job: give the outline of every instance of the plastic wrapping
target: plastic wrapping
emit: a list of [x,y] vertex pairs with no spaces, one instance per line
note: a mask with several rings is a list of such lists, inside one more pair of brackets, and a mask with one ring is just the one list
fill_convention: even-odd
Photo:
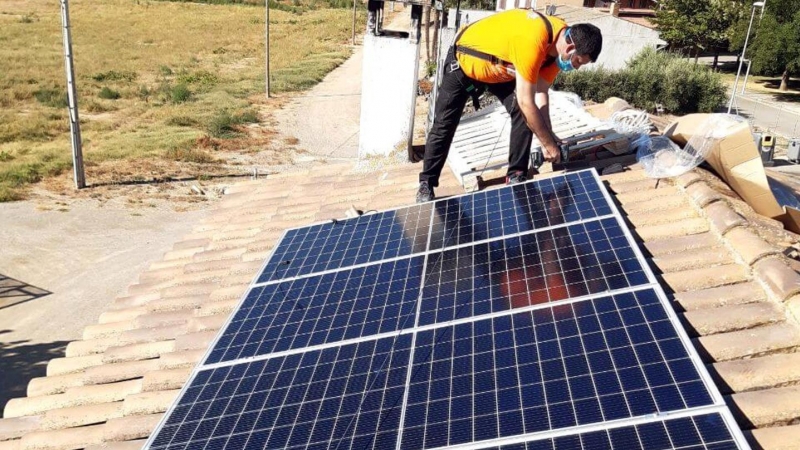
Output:
[[648,134],[651,130],[653,126],[646,111],[631,109],[614,112],[609,119],[610,127],[619,133],[628,135],[641,134]]
[[632,145],[636,150],[637,159],[649,177],[654,178],[666,178],[679,176],[689,171],[703,162],[717,141],[728,136],[733,128],[745,120],[741,117],[725,114],[712,114],[699,128],[700,132],[691,137],[685,147],[681,148],[667,137],[659,136],[649,138],[643,135],[636,139]]
[[574,105],[579,109],[584,109],[584,103],[580,97],[580,96],[574,93],[570,92],[560,91],[556,91],[551,89],[549,92],[550,97],[556,96],[560,97],[568,101]]

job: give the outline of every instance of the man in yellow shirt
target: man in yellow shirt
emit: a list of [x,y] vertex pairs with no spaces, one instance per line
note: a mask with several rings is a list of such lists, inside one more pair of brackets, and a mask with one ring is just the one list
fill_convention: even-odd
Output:
[[596,26],[589,24],[567,25],[563,20],[533,11],[518,9],[498,13],[469,25],[459,32],[445,62],[444,75],[436,100],[434,121],[426,143],[423,167],[419,177],[420,184],[416,202],[426,202],[435,198],[434,193],[464,107],[469,97],[486,89],[501,100],[511,117],[509,164],[506,182],[512,184],[527,181],[532,133],[536,134],[542,146],[544,159],[556,163],[560,157],[557,138],[552,131],[548,106],[548,90],[559,72],[573,70],[598,59],[602,46],[602,34]]

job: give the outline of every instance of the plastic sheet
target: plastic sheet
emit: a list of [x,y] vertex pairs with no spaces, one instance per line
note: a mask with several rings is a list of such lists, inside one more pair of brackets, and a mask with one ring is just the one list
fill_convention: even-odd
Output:
[[745,121],[742,117],[725,114],[712,114],[700,127],[700,132],[691,137],[685,147],[681,148],[668,138],[663,136],[649,137],[642,135],[631,144],[635,147],[637,159],[649,177],[654,178],[664,178],[675,177],[687,172],[703,162],[717,141],[729,135],[734,127]]
[[611,128],[622,134],[647,134],[652,130],[653,126],[646,111],[631,109],[614,112],[611,116],[609,120]]

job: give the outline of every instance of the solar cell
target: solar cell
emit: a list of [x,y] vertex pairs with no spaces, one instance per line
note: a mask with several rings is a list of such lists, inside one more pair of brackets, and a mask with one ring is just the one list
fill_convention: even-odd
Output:
[[215,363],[328,343],[394,331],[413,325],[422,277],[424,256],[398,260],[256,287],[251,290],[226,327],[206,360],[206,364]]
[[447,250],[431,255],[424,282],[419,324],[424,325],[495,312],[528,305],[543,303],[645,284],[649,281],[617,219],[607,218],[518,236],[476,245]]
[[437,249],[479,241],[609,215],[613,212],[605,198],[598,179],[592,171],[587,170],[500,189],[484,191],[469,195],[440,200],[435,203],[430,249]]
[[403,395],[411,344],[411,335],[374,340],[200,371],[187,388],[154,438],[150,448],[155,449],[258,449],[335,448],[340,449],[393,448],[396,442],[400,418],[399,402]]
[[399,257],[425,252],[427,245],[432,207],[430,203],[374,214],[366,214],[353,219],[334,221],[303,228],[289,230],[276,247],[269,261],[256,282],[261,283]]
[[651,288],[641,291],[575,302],[421,331],[417,334],[402,442],[402,449],[427,449],[616,420],[713,404],[713,400],[656,294]]
[[714,413],[645,423],[589,432],[496,447],[488,447],[482,450],[600,450],[604,449],[617,450],[663,450],[670,449],[693,450],[733,450],[739,448],[720,414]]

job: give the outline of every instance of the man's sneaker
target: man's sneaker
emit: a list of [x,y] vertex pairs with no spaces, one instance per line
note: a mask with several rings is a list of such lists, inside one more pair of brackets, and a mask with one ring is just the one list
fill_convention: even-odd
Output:
[[435,197],[433,189],[427,182],[420,182],[419,188],[416,195],[416,203],[423,203],[428,202],[434,200]]
[[522,183],[527,181],[527,175],[522,171],[517,171],[511,173],[507,175],[506,180],[506,185],[512,185]]

